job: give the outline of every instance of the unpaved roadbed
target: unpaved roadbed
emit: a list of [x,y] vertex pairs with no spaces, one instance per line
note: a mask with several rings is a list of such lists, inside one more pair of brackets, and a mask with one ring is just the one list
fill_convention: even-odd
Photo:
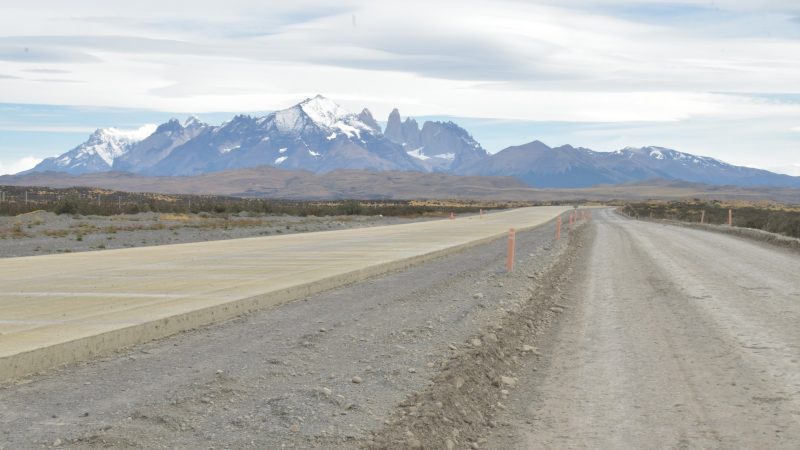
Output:
[[424,391],[442,368],[472,345],[470,341],[482,328],[499,322],[513,304],[527,302],[535,279],[527,275],[546,272],[565,252],[567,238],[555,243],[552,222],[517,236],[518,270],[511,276],[504,272],[506,242],[500,240],[398,272],[220,324],[169,338],[99,361],[81,364],[0,390],[0,449],[58,445],[73,448],[135,447],[150,448],[354,448],[369,445],[371,437],[391,420],[396,407],[411,393]]
[[572,287],[565,292],[567,308],[555,327],[540,340],[543,357],[537,371],[522,371],[516,396],[500,419],[512,425],[496,432],[488,439],[490,449],[528,448],[615,449],[663,448],[702,449],[759,448],[796,449],[800,440],[800,356],[800,258],[793,252],[761,243],[703,231],[633,220],[606,211],[595,214],[593,244],[580,256]]
[[0,257],[30,256],[57,253],[65,253],[220,240],[275,235],[399,224],[431,219],[427,216],[415,219],[377,216],[329,216],[325,217],[254,214],[244,213],[228,215],[146,213],[109,216],[76,216],[64,214],[58,215],[42,211],[11,217],[0,217]]

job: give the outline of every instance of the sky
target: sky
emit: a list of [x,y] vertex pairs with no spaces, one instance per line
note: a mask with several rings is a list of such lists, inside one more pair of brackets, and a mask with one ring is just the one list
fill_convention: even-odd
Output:
[[356,113],[367,106],[380,120],[396,106],[404,117],[453,120],[467,129],[491,152],[538,139],[552,146],[570,144],[608,152],[628,146],[658,145],[731,162],[800,176],[800,3],[796,0],[687,0],[670,1],[580,0],[435,0],[383,0],[195,1],[4,0],[0,17],[0,175],[30,168],[42,158],[62,153],[83,142],[94,129],[104,127],[131,128],[194,114],[215,125],[238,113],[265,114],[321,93]]

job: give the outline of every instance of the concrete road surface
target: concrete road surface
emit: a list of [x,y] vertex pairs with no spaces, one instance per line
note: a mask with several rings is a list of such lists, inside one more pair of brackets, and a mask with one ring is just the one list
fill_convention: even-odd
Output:
[[409,265],[501,236],[510,228],[529,228],[546,222],[569,208],[565,207],[541,207],[512,210],[479,216],[391,226],[129,249],[5,259],[0,260],[0,383],[38,371],[224,319],[267,306],[281,303]]
[[739,238],[696,230],[626,219],[610,211],[596,212],[596,233],[571,293],[572,307],[563,315],[546,348],[547,365],[527,374],[527,381],[519,392],[515,411],[518,433],[512,442],[494,441],[493,448],[624,449],[800,449],[800,255]]

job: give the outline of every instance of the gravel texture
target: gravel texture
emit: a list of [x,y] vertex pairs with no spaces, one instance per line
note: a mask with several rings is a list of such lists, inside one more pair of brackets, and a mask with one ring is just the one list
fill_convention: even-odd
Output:
[[[340,448],[386,447],[403,448],[428,438],[406,435],[403,417],[416,417],[408,412],[409,401],[436,387],[441,380],[463,371],[464,384],[473,382],[470,360],[480,364],[475,373],[485,373],[487,351],[494,355],[512,344],[519,365],[536,358],[533,340],[518,345],[519,335],[508,337],[497,325],[513,328],[542,326],[558,314],[556,309],[524,306],[547,300],[535,294],[539,286],[552,286],[552,277],[546,274],[566,256],[569,238],[555,242],[552,222],[517,236],[517,268],[512,275],[505,272],[506,243],[503,239],[397,272],[215,325],[126,350],[105,359],[78,364],[0,389],[0,448],[58,447],[79,448]],[[478,404],[463,404],[473,415],[459,425],[462,433],[451,438],[456,448],[477,444],[492,413],[476,411]],[[493,397],[513,388],[515,367],[510,367],[489,381]],[[443,432],[429,442],[447,445]],[[508,320],[522,310],[524,322]],[[447,399],[446,411],[459,406]]]
[[722,234],[624,218],[608,211],[597,212],[591,231],[591,245],[585,246],[565,296],[565,309],[560,321],[539,339],[542,364],[522,370],[514,399],[498,420],[507,424],[489,436],[487,448],[502,450],[513,448],[626,449],[662,448],[681,449],[797,449],[800,438],[800,365],[797,351],[800,346],[800,260],[795,252],[762,243]]

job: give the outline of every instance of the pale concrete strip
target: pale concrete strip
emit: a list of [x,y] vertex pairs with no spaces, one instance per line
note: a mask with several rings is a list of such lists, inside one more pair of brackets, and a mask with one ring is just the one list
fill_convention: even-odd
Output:
[[43,370],[235,316],[246,312],[300,298],[321,291],[404,267],[504,236],[509,228],[521,230],[539,225],[568,210],[564,207],[537,207],[464,218],[380,227],[94,252],[0,259],[0,382],[15,379]]

